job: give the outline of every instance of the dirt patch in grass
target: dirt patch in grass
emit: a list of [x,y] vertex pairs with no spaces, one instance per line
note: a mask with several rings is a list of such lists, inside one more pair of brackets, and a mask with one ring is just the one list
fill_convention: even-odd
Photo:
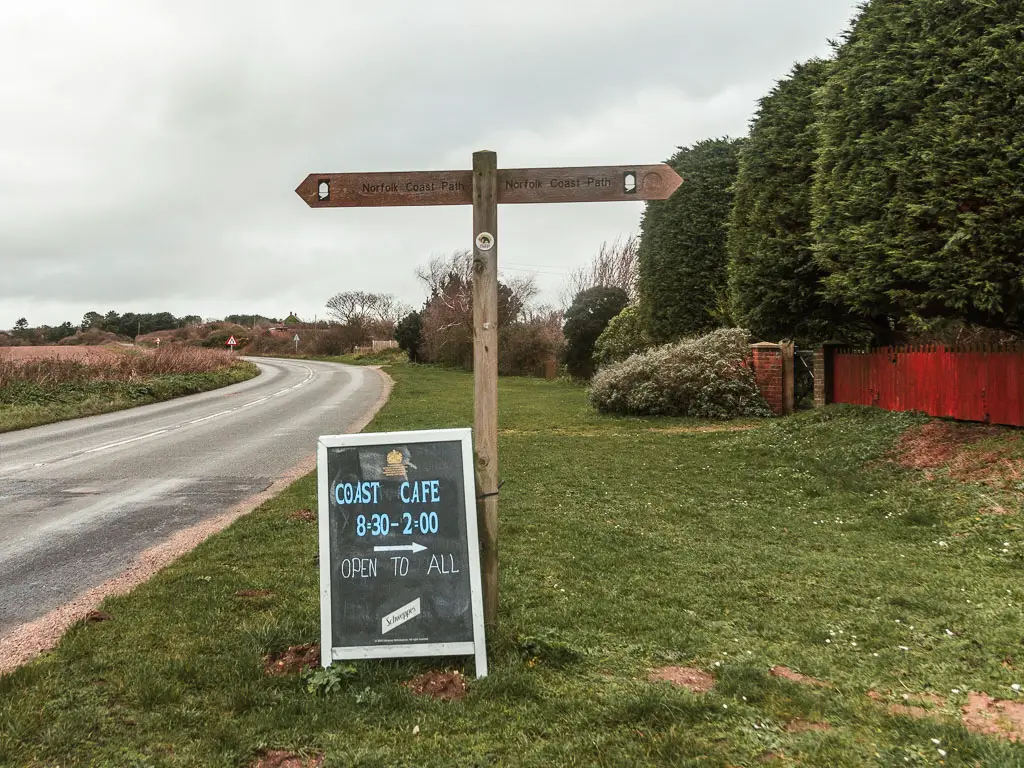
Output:
[[108,621],[112,619],[111,615],[103,611],[97,610],[91,610],[85,615],[84,620],[90,623],[96,623]]
[[270,654],[264,658],[264,668],[265,674],[273,676],[281,676],[294,673],[300,673],[306,669],[320,666],[320,645],[315,643],[293,646],[282,652]]
[[705,671],[690,667],[672,666],[667,666],[650,671],[649,680],[653,682],[664,681],[683,687],[694,693],[706,693],[714,687],[715,681],[713,676]]
[[[997,700],[987,694],[971,691],[966,702],[960,709],[960,718],[966,728],[977,733],[1005,738],[1014,742],[1024,742],[1024,701]],[[946,705],[947,701],[944,697],[934,694],[903,694],[903,703],[887,703],[888,712],[893,715],[902,715],[919,719],[938,716],[944,713],[937,711]],[[885,704],[887,700],[883,694],[871,689],[866,695],[874,701]]]
[[783,730],[789,733],[824,732],[832,730],[832,725],[822,722],[807,721],[799,719],[795,719],[788,722],[783,726]]
[[422,674],[403,684],[414,694],[426,696],[438,700],[449,701],[462,700],[467,694],[467,685],[464,677],[458,670],[445,672],[431,671]]
[[901,715],[919,719],[938,715],[937,709],[946,706],[946,699],[938,695],[926,693],[914,694],[904,694],[902,703],[888,703],[886,695],[874,690],[869,690],[867,696],[874,701],[887,705],[888,712],[893,715]]
[[271,590],[263,589],[246,589],[237,591],[234,594],[235,597],[244,598],[266,598],[274,596],[275,593]]
[[710,425],[708,426],[686,426],[659,428],[648,428],[646,431],[650,433],[664,434],[708,433],[725,432],[737,432],[753,430],[760,425]]
[[293,512],[289,515],[289,519],[307,522],[317,522],[317,514],[309,509],[301,509]]
[[1024,702],[993,699],[985,693],[969,692],[967,703],[961,707],[961,717],[964,724],[968,729],[979,733],[1006,738],[1014,742],[1024,741]]
[[267,750],[252,764],[250,768],[320,768],[324,761],[324,754],[317,754],[306,758],[284,750]]
[[[1024,459],[1012,456],[1021,436],[1016,430],[998,426],[939,421],[933,421],[906,430],[898,440],[891,457],[900,466],[910,469],[925,470],[929,479],[934,475],[933,470],[946,469],[950,478],[965,482],[982,482],[999,487],[1024,478]],[[985,440],[1000,440],[999,444],[985,450],[972,449],[976,444]]]
[[830,683],[797,672],[787,667],[776,665],[769,670],[771,675],[780,678],[803,684],[819,687],[830,688]]

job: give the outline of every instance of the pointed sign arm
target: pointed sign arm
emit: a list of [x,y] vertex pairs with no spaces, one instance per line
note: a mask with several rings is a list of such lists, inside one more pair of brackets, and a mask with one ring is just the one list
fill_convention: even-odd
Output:
[[[667,164],[649,165],[499,169],[497,173],[497,203],[502,204],[659,200],[668,198],[684,180]],[[311,174],[296,188],[296,193],[311,207],[363,207],[449,205],[467,205],[472,203],[472,171],[420,171],[369,173]]]

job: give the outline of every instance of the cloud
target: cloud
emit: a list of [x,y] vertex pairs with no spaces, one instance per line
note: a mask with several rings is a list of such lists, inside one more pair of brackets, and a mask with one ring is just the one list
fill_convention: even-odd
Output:
[[[473,149],[494,149],[503,167],[660,162],[680,146],[706,137],[743,134],[757,99],[798,60],[828,53],[827,38],[837,36],[855,9],[851,0],[780,0],[776,2],[651,0],[641,3],[522,0],[516,3],[394,0],[375,4],[316,0],[302,3],[92,0],[80,3],[46,0],[0,8],[0,97],[6,108],[0,138],[0,328],[25,315],[34,324],[76,319],[87,310],[162,311],[218,316],[233,312],[322,314],[328,296],[346,288],[393,292],[416,304],[422,298],[412,270],[432,255],[469,245],[470,211],[462,208],[309,210],[292,191],[308,172],[468,167]],[[547,300],[555,300],[561,276],[588,259],[602,241],[636,229],[642,205],[630,203],[507,207],[501,211],[499,257],[509,265],[537,264]]]

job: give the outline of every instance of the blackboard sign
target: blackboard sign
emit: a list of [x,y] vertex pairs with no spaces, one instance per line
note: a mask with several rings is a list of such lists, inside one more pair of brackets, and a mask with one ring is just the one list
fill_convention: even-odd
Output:
[[322,664],[342,659],[456,655],[475,655],[477,676],[487,675],[470,429],[321,436],[318,445],[318,473]]

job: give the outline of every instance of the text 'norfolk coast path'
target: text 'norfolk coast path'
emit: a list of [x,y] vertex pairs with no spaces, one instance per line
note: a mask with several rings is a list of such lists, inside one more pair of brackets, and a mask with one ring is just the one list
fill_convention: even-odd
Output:
[[[619,201],[665,199],[681,185],[682,179],[668,164],[651,165],[502,169],[497,170],[497,204]],[[310,174],[295,191],[312,207],[349,207],[467,205],[472,204],[472,170]]]

